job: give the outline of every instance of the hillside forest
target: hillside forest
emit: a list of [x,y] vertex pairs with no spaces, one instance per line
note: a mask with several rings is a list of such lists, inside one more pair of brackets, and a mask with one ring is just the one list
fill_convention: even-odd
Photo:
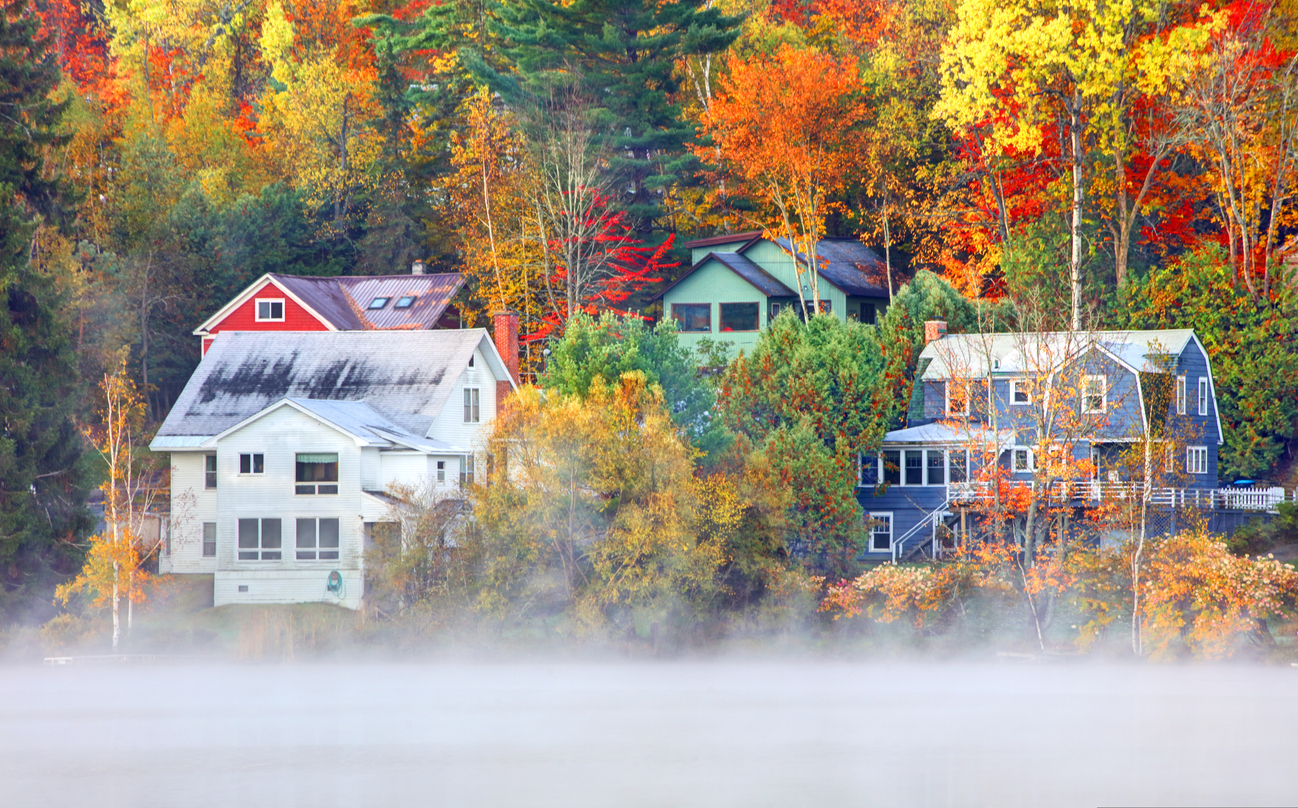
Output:
[[[88,435],[103,404],[102,381],[122,370],[140,397],[140,434],[162,420],[200,358],[193,328],[264,272],[317,275],[406,273],[414,260],[468,278],[457,304],[469,324],[486,325],[495,310],[521,313],[526,377],[609,411],[641,412],[664,394],[685,454],[669,475],[709,533],[768,543],[673,569],[681,588],[704,587],[689,576],[751,559],[741,577],[759,594],[785,586],[767,567],[789,534],[811,550],[819,580],[848,580],[860,518],[839,454],[870,449],[904,414],[925,318],[946,317],[954,328],[1194,328],[1211,354],[1225,433],[1220,475],[1291,484],[1298,412],[1298,348],[1294,337],[1298,223],[1293,201],[1298,140],[1298,8],[1289,0],[1079,2],[976,0],[0,0],[0,322],[0,616],[12,620],[80,571],[94,521],[85,505],[106,470]],[[878,283],[894,300],[877,328],[784,323],[803,352],[769,341],[729,368],[717,354],[681,359],[663,328],[636,331],[658,359],[628,358],[597,338],[629,313],[658,318],[651,295],[688,268],[687,240],[753,229],[800,241],[826,236],[859,238],[883,258]],[[760,368],[853,369],[825,382],[811,406]],[[546,416],[547,403],[524,397],[513,425]],[[777,429],[744,420],[748,406],[778,410]],[[794,455],[824,464],[792,481],[786,463]],[[483,514],[510,507],[480,491]]]

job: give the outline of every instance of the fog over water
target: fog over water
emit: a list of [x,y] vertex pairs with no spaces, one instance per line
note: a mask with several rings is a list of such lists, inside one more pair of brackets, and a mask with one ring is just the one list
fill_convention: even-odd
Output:
[[0,667],[0,806],[333,806],[897,806],[1296,805],[1298,801],[1298,672],[1293,668],[868,663],[725,660],[663,663],[571,662]]

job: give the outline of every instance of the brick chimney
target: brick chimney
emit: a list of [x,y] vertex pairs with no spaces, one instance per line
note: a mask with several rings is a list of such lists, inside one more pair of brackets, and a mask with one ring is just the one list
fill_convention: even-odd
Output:
[[947,335],[947,324],[945,320],[930,320],[925,322],[924,327],[924,336],[926,345]]
[[[519,384],[519,317],[517,312],[509,311],[500,311],[493,316],[493,341],[515,384]],[[510,391],[510,384],[505,381],[497,381],[497,402],[503,401]]]
[[425,263],[421,260],[417,260],[412,263],[411,269],[412,275],[425,275]]

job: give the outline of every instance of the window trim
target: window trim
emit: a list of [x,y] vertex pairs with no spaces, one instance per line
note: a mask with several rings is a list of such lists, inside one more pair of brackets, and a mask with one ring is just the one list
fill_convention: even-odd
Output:
[[408,309],[412,307],[418,299],[419,295],[406,295],[399,297],[392,307],[395,309]]
[[[286,299],[281,297],[279,298],[263,298],[259,297],[254,299],[254,322],[284,322],[286,313]],[[263,302],[271,305],[270,313],[273,315],[273,304],[278,303],[280,306],[280,315],[277,319],[275,316],[261,317],[261,304]]]
[[[1108,391],[1107,376],[1100,374],[1085,374],[1082,379],[1081,400],[1082,414],[1102,414],[1107,413]],[[1088,399],[1093,396],[1088,389],[1088,385],[1097,379],[1101,386],[1100,401],[1100,409],[1093,409],[1088,406]]]
[[[253,518],[237,518],[236,529],[236,552],[237,560],[241,562],[283,561],[283,518],[275,517]],[[266,522],[278,522],[280,535],[278,547],[268,548],[264,546],[263,541]],[[254,522],[257,527],[257,545],[244,546],[242,542],[242,525],[246,522]],[[272,553],[277,557],[265,557],[267,553]]]
[[1024,401],[1017,401],[1017,395],[1020,390],[1020,385],[1026,386],[1028,380],[1012,379],[1009,382],[1009,397],[1011,406],[1030,406],[1032,403],[1030,392],[1025,389],[1022,391],[1025,399]]
[[[315,563],[324,562],[336,562],[340,559],[341,545],[341,519],[337,517],[297,517],[295,521],[295,526],[293,552],[293,560],[297,562]],[[335,523],[336,531],[335,540],[337,544],[327,548],[321,544],[321,523],[327,521]],[[302,544],[302,526],[306,523],[311,523],[312,528],[312,543],[308,545]],[[309,553],[311,557],[303,557]]]
[[[760,331],[762,326],[761,319],[762,307],[761,303],[753,301],[731,301],[729,302],[718,302],[718,310],[717,333],[755,333]],[[751,329],[734,329],[726,330],[723,323],[724,317],[722,313],[723,307],[728,306],[753,306],[756,312],[755,323],[755,327]]]
[[446,460],[437,460],[435,466],[435,480],[439,483],[444,483],[446,480]]
[[386,308],[387,304],[392,300],[392,296],[384,296],[380,295],[374,297],[367,306],[367,311],[379,311]]
[[[263,476],[265,473],[265,468],[264,453],[239,453],[239,476]],[[249,471],[244,471],[243,458],[250,458],[248,463]],[[257,465],[256,458],[261,458],[261,470],[257,470]]]
[[1207,376],[1200,376],[1198,379],[1198,415],[1202,417],[1209,415],[1209,381]]
[[[206,558],[214,558],[216,555],[217,537],[217,522],[201,522],[201,557]],[[211,539],[208,538],[208,529],[210,525],[211,531]]]
[[[1031,446],[1013,445],[1010,450],[1011,454],[1011,472],[1016,474],[1021,473],[1032,473],[1036,471],[1035,457],[1035,453]],[[1025,466],[1020,468],[1018,462],[1020,452],[1024,453]]]
[[1185,374],[1181,374],[1176,377],[1176,411],[1178,415],[1185,415],[1187,412],[1187,378]]
[[[926,454],[924,449],[904,449],[901,459],[902,479],[902,484],[907,487],[924,487],[927,475]],[[913,455],[918,455],[919,459],[917,466],[919,473],[919,482],[915,483],[909,482],[909,473],[912,468],[910,461]]]
[[473,454],[462,455],[459,473],[460,485],[473,484],[475,479],[475,458]]
[[887,547],[879,549],[876,545],[876,536],[881,534],[877,531],[878,525],[871,525],[869,539],[869,553],[891,553],[893,549],[893,541],[895,530],[895,523],[894,512],[890,511],[886,512],[872,511],[867,513],[868,519],[879,521],[886,521],[888,526],[887,532],[888,540]]
[[[340,459],[337,452],[295,452],[294,457],[294,496],[326,496],[339,494]],[[329,465],[330,461],[299,460],[303,455],[331,455],[335,457],[332,462],[334,479],[299,479],[299,465]]]
[[464,395],[464,419],[463,423],[470,424],[481,424],[481,387],[463,387]]
[[218,486],[218,476],[217,455],[213,453],[204,455],[204,490],[216,490]]
[[967,387],[965,391],[964,404],[963,412],[956,412],[952,411],[951,398],[952,385],[957,381],[953,379],[949,379],[944,384],[945,409],[946,415],[951,416],[969,417],[971,412],[971,388]]
[[[715,333],[713,326],[713,304],[709,302],[707,303],[678,303],[674,302],[670,304],[670,317],[677,327],[678,333]],[[683,327],[683,320],[677,316],[677,307],[698,308],[706,308],[708,313],[707,316],[707,329],[687,329]]]
[[[1208,473],[1208,451],[1206,446],[1189,446],[1186,450],[1186,470],[1187,474],[1199,475]],[[1200,469],[1195,462],[1196,457],[1202,459],[1202,466]]]

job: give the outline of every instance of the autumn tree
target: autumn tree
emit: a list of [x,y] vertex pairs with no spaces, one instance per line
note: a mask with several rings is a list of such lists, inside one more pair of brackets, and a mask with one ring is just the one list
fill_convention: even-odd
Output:
[[799,293],[805,311],[816,311],[817,302],[808,310],[806,300],[820,301],[817,244],[824,231],[826,217],[835,204],[835,194],[844,189],[855,160],[856,126],[862,120],[861,87],[856,62],[786,45],[771,56],[732,57],[702,128],[716,145],[715,151],[705,146],[695,148],[699,157],[738,179],[762,202],[771,215],[761,225],[784,239],[800,278]]

